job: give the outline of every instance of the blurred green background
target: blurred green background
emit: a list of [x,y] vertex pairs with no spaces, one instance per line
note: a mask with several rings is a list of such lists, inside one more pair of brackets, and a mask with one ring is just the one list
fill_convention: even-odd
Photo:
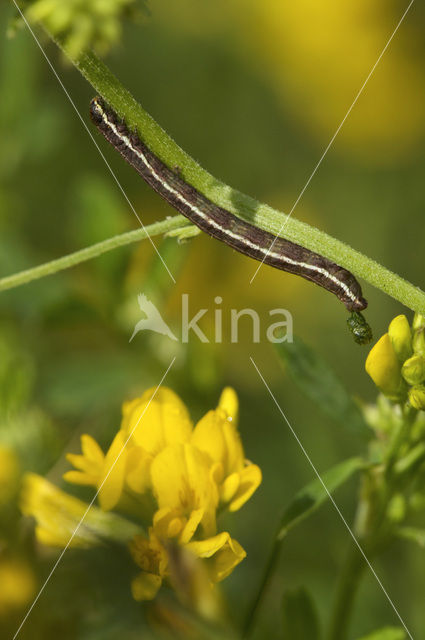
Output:
[[[136,294],[142,291],[158,303],[168,324],[179,332],[181,293],[190,293],[190,309],[209,308],[203,328],[213,321],[214,296],[222,296],[225,319],[231,309],[255,308],[266,328],[269,308],[286,307],[293,315],[295,333],[327,359],[353,394],[372,402],[376,391],[363,370],[367,349],[355,346],[346,329],[346,311],[332,295],[300,279],[263,266],[252,285],[248,284],[257,264],[207,237],[200,236],[182,245],[171,239],[155,241],[178,282],[174,287],[148,241],[126,247],[59,274],[0,295],[0,440],[19,454],[21,469],[44,473],[58,485],[67,466],[63,453],[77,449],[79,434],[86,432],[108,445],[119,424],[121,402],[158,383],[173,354],[178,357],[166,383],[180,394],[196,419],[216,404],[222,386],[232,385],[240,395],[241,431],[246,453],[263,470],[263,483],[249,504],[221,524],[247,549],[248,557],[222,585],[233,618],[238,625],[259,580],[280,514],[295,492],[314,477],[309,465],[248,359],[253,355],[319,472],[362,449],[362,444],[318,413],[288,378],[267,341],[252,345],[248,323],[240,344],[201,344],[194,336],[188,345],[176,345],[164,337],[141,333],[129,344],[132,328],[140,316]],[[211,173],[231,185],[288,213],[404,10],[407,3],[362,0],[284,3],[277,0],[150,0],[150,15],[140,24],[126,24],[122,41],[105,62],[162,127]],[[0,9],[0,275],[7,275],[57,257],[135,227],[139,225],[26,28],[9,40],[5,35],[13,10],[4,3]],[[293,215],[335,235],[423,288],[425,81],[423,65],[425,10],[420,3],[414,5]],[[128,588],[132,565],[127,558],[68,552],[19,637],[26,638],[139,638],[144,619]],[[287,539],[276,576],[259,616],[255,638],[277,638],[282,590],[304,584],[312,591],[323,619],[327,617],[339,569],[350,539],[335,510],[329,504]],[[423,619],[425,557],[401,543],[376,563],[377,570],[416,639],[425,638]],[[98,135],[101,147],[145,225],[173,213]],[[396,624],[395,616],[373,577],[368,575],[361,589],[352,626],[353,639],[384,624]],[[41,584],[56,556],[47,552],[34,563],[14,511],[3,518],[2,539]],[[94,91],[40,33],[41,40],[83,117],[89,124],[88,105]],[[366,284],[367,318],[378,338],[394,315],[407,310]],[[23,602],[4,611],[0,603],[0,623],[7,636],[16,629],[28,604]],[[353,517],[356,482],[336,496],[347,521]]]

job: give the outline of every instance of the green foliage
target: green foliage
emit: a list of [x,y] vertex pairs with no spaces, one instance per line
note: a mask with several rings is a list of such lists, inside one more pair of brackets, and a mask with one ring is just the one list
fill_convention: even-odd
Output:
[[365,421],[359,408],[339,378],[317,352],[305,344],[299,338],[295,338],[293,343],[283,343],[274,345],[282,362],[294,381],[309,398],[314,401],[325,414],[331,416],[337,423],[362,437],[370,438],[372,433]]
[[68,0],[33,0],[26,11],[27,18],[34,23],[43,22],[53,37],[60,37],[64,42],[71,56],[77,58],[84,49],[92,48],[101,54],[105,54],[109,49],[120,41],[122,33],[121,20],[127,16],[135,20],[141,17],[141,3],[136,0]]
[[425,529],[420,529],[412,527],[401,527],[396,530],[396,535],[401,538],[414,542],[423,549],[425,549]]
[[355,473],[364,468],[365,464],[361,458],[351,458],[339,464],[327,471],[321,474],[322,482],[318,479],[314,480],[296,494],[295,498],[285,510],[280,522],[278,537],[281,538],[286,535],[289,531],[321,506],[337,488],[341,486],[351,478]]
[[360,640],[404,640],[408,637],[405,632],[402,628],[390,627],[385,627],[359,639]]
[[319,623],[316,610],[312,599],[307,590],[303,588],[293,590],[289,590],[285,592],[282,603],[283,629],[283,640],[319,640],[320,636]]
[[29,353],[18,344],[16,333],[12,328],[2,325],[0,339],[0,444],[6,445],[14,449],[19,455],[23,468],[41,471],[48,469],[60,449],[61,439],[50,417],[38,406],[34,403],[33,398],[36,375],[35,364]]

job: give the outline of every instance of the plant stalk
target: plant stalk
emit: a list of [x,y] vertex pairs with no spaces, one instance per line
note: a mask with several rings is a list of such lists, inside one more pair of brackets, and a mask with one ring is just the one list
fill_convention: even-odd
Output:
[[136,130],[144,141],[161,160],[170,167],[178,167],[181,176],[189,183],[215,203],[251,223],[276,235],[280,235],[311,250],[321,254],[352,272],[416,312],[425,315],[425,292],[348,245],[309,225],[272,208],[234,189],[213,177],[173,141],[122,85],[109,69],[94,53],[89,51],[76,56],[66,48],[65,43],[51,34],[45,23],[41,20],[40,24],[93,87],[128,125],[132,129]]
[[354,603],[362,575],[367,565],[358,548],[350,545],[346,560],[341,574],[337,591],[328,634],[328,640],[346,640],[348,636],[348,630]]
[[69,268],[117,248],[123,246],[148,238],[164,234],[172,230],[183,229],[187,225],[187,221],[181,214],[174,217],[152,224],[145,227],[118,235],[57,259],[43,264],[0,279],[0,291],[11,289]]

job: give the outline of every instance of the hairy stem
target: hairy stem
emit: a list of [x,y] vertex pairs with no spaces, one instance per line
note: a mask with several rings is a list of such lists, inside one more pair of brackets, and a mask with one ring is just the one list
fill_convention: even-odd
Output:
[[178,167],[183,178],[217,204],[227,209],[236,215],[274,234],[281,234],[290,240],[319,253],[336,262],[416,312],[425,315],[425,293],[414,285],[344,243],[313,227],[257,201],[243,194],[213,177],[171,139],[122,85],[105,64],[93,52],[86,52],[75,58],[66,48],[65,44],[48,32],[46,25],[42,25],[91,85],[127,123],[129,127],[135,129],[150,148],[170,167]]
[[118,235],[57,259],[35,267],[17,273],[0,279],[0,291],[14,288],[32,281],[58,272],[69,268],[98,256],[118,247],[124,246],[147,238],[164,234],[172,230],[187,228],[187,220],[182,216],[179,215],[172,218],[159,222],[154,223],[146,227]]

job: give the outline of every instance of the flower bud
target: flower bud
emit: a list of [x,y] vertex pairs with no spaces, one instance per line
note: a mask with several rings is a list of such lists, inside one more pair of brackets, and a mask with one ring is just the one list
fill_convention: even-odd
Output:
[[404,496],[400,493],[396,493],[389,502],[387,510],[387,515],[390,521],[397,523],[403,521],[406,515],[406,501]]
[[401,365],[398,359],[388,333],[383,335],[370,351],[367,358],[365,366],[367,372],[374,382],[381,390],[385,395],[395,400],[403,396],[405,384],[401,375]]
[[392,320],[389,326],[388,333],[395,352],[399,360],[403,362],[412,355],[412,335],[409,323],[405,315],[399,315]]
[[425,410],[425,385],[418,385],[413,387],[409,391],[409,400],[412,407],[418,410]]
[[405,361],[402,367],[402,375],[408,384],[413,385],[418,385],[422,383],[425,379],[425,358],[419,355],[415,355]]
[[413,320],[412,327],[413,331],[416,331],[421,329],[425,329],[425,317],[417,313],[416,313]]
[[415,353],[425,357],[425,329],[419,329],[414,333],[412,342],[414,354]]

